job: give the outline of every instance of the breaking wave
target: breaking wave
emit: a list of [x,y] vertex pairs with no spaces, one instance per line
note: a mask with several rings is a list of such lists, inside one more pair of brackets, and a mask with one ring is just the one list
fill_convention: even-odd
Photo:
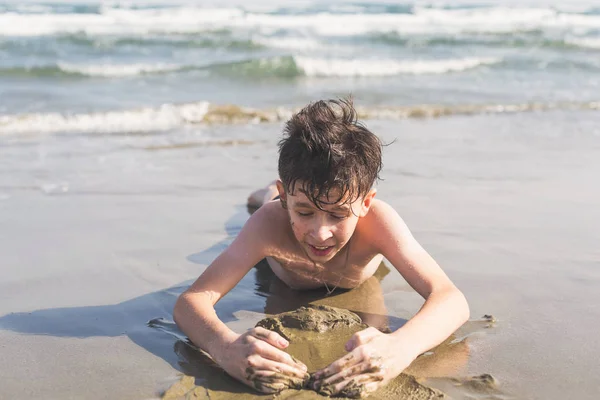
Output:
[[172,72],[181,69],[181,66],[170,64],[148,64],[108,65],[81,65],[66,63],[59,63],[57,66],[60,70],[68,74],[103,77],[123,77],[154,73]]
[[[0,134],[51,134],[62,133],[85,134],[122,134],[146,132],[166,131],[209,124],[249,124],[277,122],[287,120],[297,109],[290,108],[260,109],[247,108],[234,105],[218,105],[205,102],[183,104],[166,104],[159,107],[97,113],[68,114],[52,113],[38,113],[0,116]],[[462,115],[505,114],[559,110],[600,110],[600,102],[532,103],[512,104],[466,105],[447,106],[443,105],[430,105],[382,107],[357,107],[360,119],[389,119],[434,118]]]
[[336,76],[354,76],[358,77],[379,76],[390,76],[404,74],[439,74],[462,71],[485,65],[490,65],[499,63],[503,60],[495,58],[471,58],[436,60],[411,60],[407,61],[385,60],[363,60],[323,59],[300,57],[295,57],[296,63],[301,70],[308,76],[323,76],[327,77]]
[[566,42],[572,45],[583,48],[594,49],[599,49],[600,51],[600,38],[573,38],[575,39],[570,39],[566,40]]
[[502,59],[488,58],[471,58],[436,60],[410,60],[404,61],[371,59],[373,60],[322,58],[316,58],[297,56],[279,56],[277,57],[252,59],[204,65],[184,65],[157,63],[153,64],[80,64],[60,62],[54,65],[41,66],[0,68],[0,76],[57,76],[114,78],[153,74],[162,74],[197,70],[222,75],[244,77],[273,77],[290,78],[302,76],[315,77],[364,77],[389,76],[405,74],[439,74],[462,71],[482,66],[500,63]]
[[158,33],[195,33],[218,29],[258,29],[275,31],[279,29],[301,29],[328,36],[344,36],[377,32],[422,33],[503,32],[546,29],[566,29],[589,30],[600,29],[600,15],[592,9],[575,10],[566,8],[521,6],[439,7],[411,5],[399,6],[380,4],[362,4],[349,9],[334,5],[311,9],[300,9],[292,7],[263,11],[246,7],[227,7],[217,8],[201,7],[188,4],[157,7],[124,7],[116,5],[90,6],[68,9],[57,4],[56,6],[41,6],[29,11],[24,8],[0,12],[0,36],[40,36],[83,32],[89,35],[138,34]]
[[0,68],[0,76],[18,76],[41,77],[106,77],[104,78],[128,77],[140,75],[172,72],[182,70],[181,66],[166,64],[84,64],[65,63],[61,62],[53,65],[24,67],[16,67]]

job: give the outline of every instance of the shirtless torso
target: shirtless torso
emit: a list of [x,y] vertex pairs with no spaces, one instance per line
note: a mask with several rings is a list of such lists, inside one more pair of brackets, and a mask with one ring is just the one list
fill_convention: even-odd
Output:
[[[270,220],[272,229],[271,235],[277,242],[266,258],[273,272],[292,289],[311,289],[325,286],[329,291],[336,287],[343,288],[353,288],[359,285],[373,275],[384,257],[375,250],[371,242],[368,238],[366,230],[367,223],[359,223],[350,241],[330,260],[324,263],[318,263],[310,259],[294,235],[290,224],[288,212],[282,208],[278,200],[264,204],[264,218]],[[372,205],[377,209],[377,203]]]

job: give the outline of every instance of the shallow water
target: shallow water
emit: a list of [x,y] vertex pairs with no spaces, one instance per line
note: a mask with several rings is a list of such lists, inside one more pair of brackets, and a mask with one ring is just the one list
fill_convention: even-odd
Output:
[[[172,335],[146,325],[153,318],[171,319],[174,299],[232,239],[248,216],[243,202],[250,191],[274,177],[279,124],[242,126],[217,126],[144,135],[61,135],[4,138],[0,147],[0,244],[3,256],[0,283],[0,318],[2,395],[11,398],[38,396],[46,398],[149,398],[169,386],[183,368]],[[600,169],[599,114],[592,112],[551,112],[513,115],[456,117],[434,120],[393,121],[371,120],[366,124],[392,145],[385,147],[383,172],[378,195],[398,209],[420,242],[429,250],[469,299],[473,318],[492,313],[498,320],[494,329],[468,337],[468,359],[461,363],[460,375],[493,374],[505,392],[524,399],[594,399],[600,388],[595,369],[599,343],[593,339],[598,328],[600,299],[597,244],[600,239],[597,180]],[[260,289],[254,270],[217,305],[219,315],[239,332],[251,325],[264,313],[268,299]],[[393,321],[409,318],[423,302],[392,269],[381,285],[386,313]]]

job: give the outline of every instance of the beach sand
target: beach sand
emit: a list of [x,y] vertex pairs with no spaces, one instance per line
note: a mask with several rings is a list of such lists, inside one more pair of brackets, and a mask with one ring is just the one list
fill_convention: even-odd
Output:
[[[0,352],[1,399],[139,399],[156,398],[183,373],[185,361],[176,353],[177,330],[147,326],[149,320],[171,321],[174,300],[230,241],[248,217],[244,202],[250,192],[275,178],[276,145],[281,127],[280,123],[243,126],[205,126],[183,131],[142,135],[96,135],[8,136],[0,139]],[[384,149],[384,167],[378,195],[397,209],[414,233],[468,297],[473,319],[492,313],[498,321],[493,328],[478,331],[467,338],[468,359],[444,369],[448,375],[464,376],[491,373],[504,392],[520,399],[595,399],[600,391],[596,370],[600,344],[595,338],[600,322],[599,221],[600,132],[598,112],[556,112],[401,121],[369,120],[366,124],[386,141],[397,140]],[[255,269],[216,306],[220,317],[240,332],[264,316],[268,300]],[[381,282],[382,299],[390,321],[402,321],[415,313],[423,302],[393,269]]]

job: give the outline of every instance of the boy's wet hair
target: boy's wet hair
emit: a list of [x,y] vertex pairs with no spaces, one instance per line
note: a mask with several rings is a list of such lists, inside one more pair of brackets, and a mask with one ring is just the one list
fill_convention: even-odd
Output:
[[[357,120],[357,113],[350,99],[318,101],[310,104],[294,115],[285,125],[283,138],[279,143],[279,156],[278,171],[286,192],[292,194],[297,189],[304,193],[314,205],[321,209],[323,205],[353,202],[368,193],[379,176],[382,165],[382,144],[378,137]],[[302,187],[295,187],[300,180]]]

